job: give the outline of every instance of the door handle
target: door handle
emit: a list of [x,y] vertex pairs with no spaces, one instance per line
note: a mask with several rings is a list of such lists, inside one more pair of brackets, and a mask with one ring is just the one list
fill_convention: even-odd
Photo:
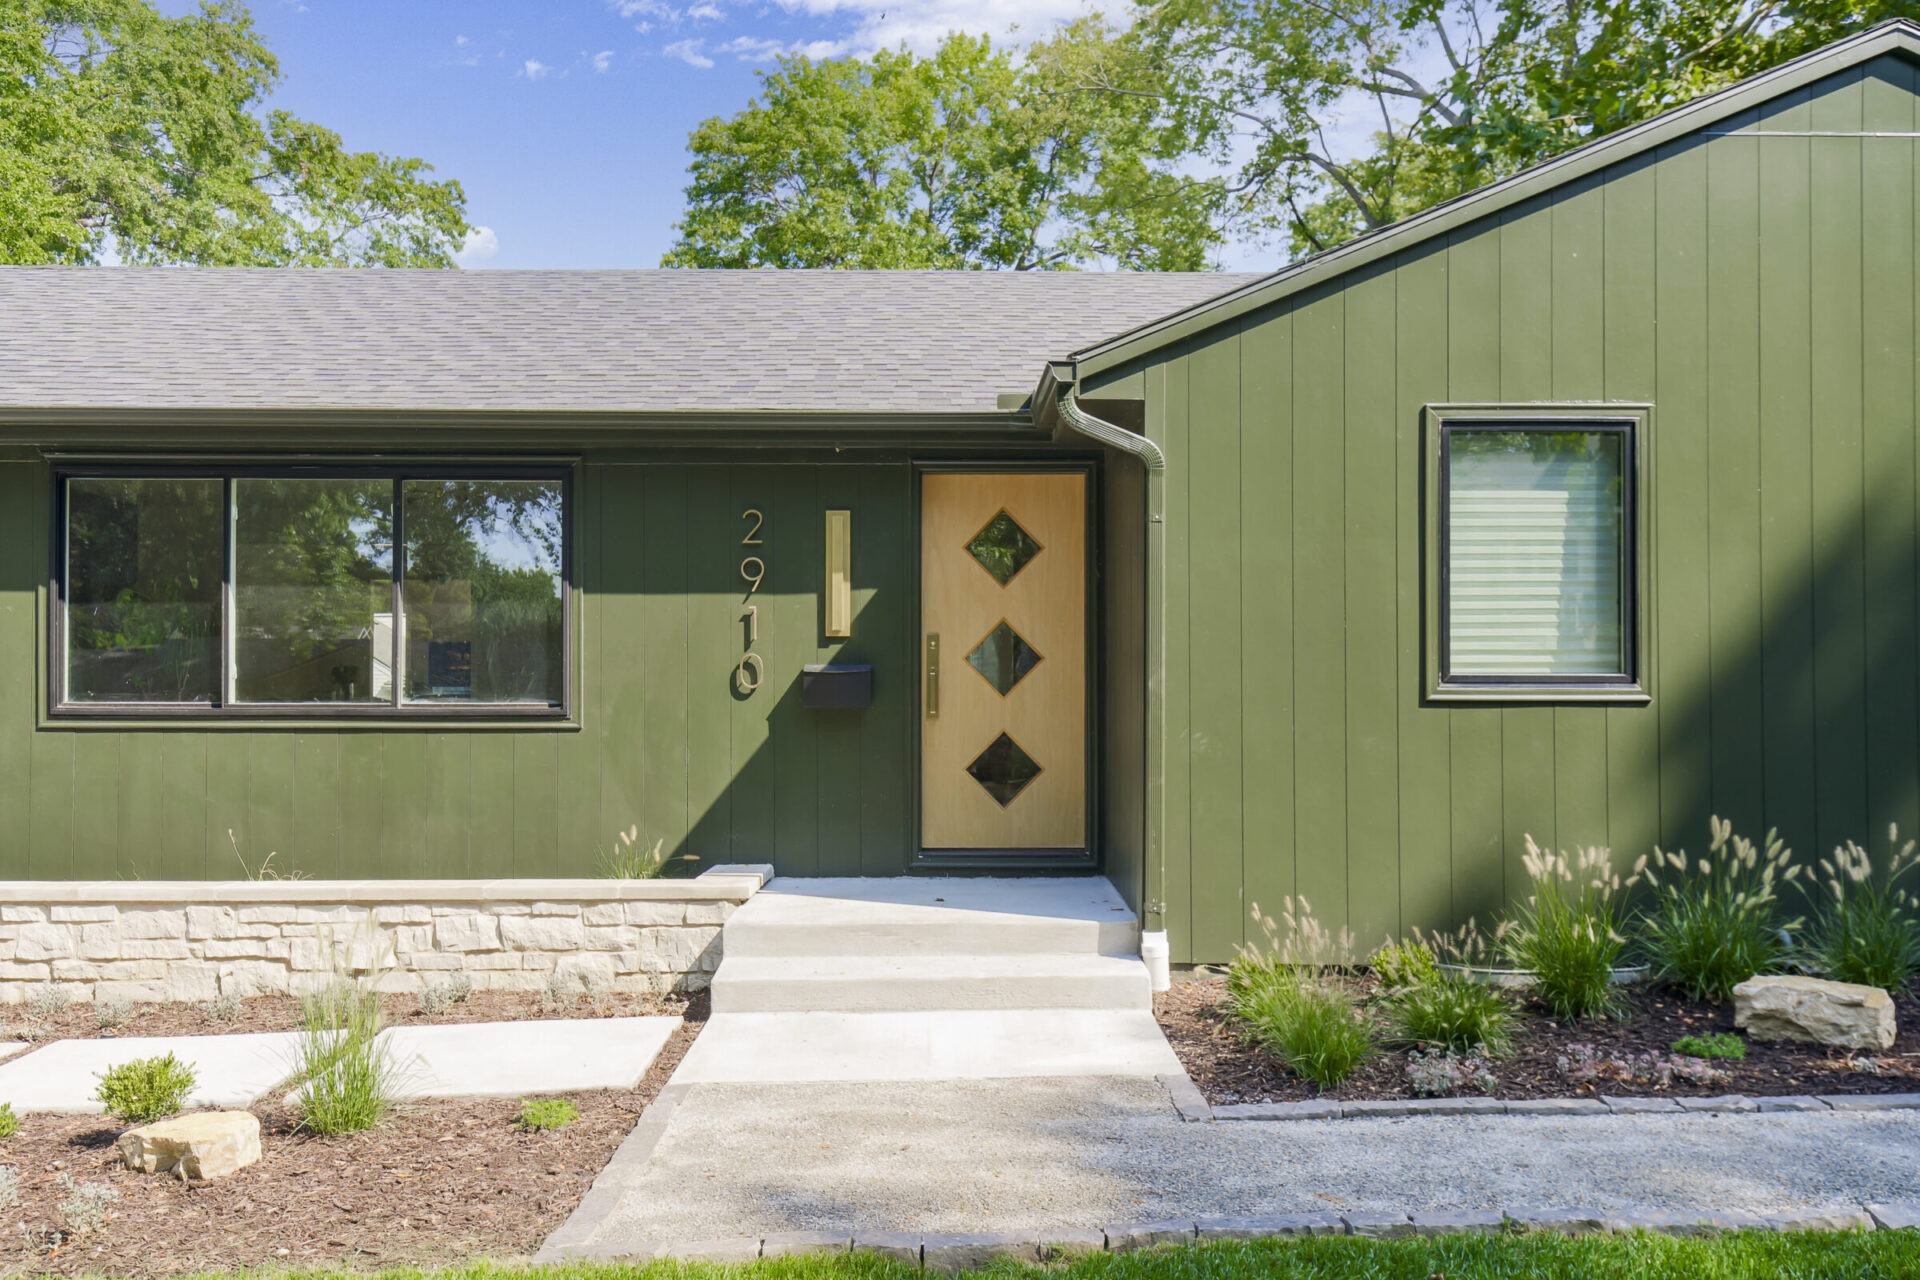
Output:
[[926,682],[925,705],[927,718],[937,718],[939,712],[940,634],[929,632],[926,637]]

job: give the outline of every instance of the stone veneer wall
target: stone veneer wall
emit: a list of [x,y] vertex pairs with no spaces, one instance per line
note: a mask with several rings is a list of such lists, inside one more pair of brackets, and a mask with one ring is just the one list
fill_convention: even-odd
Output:
[[0,1004],[20,1003],[51,983],[78,1000],[159,1001],[305,992],[341,974],[376,975],[388,990],[411,991],[464,973],[478,989],[534,990],[544,987],[556,972],[565,980],[628,992],[704,988],[720,960],[720,930],[728,916],[771,877],[771,867],[727,866],[688,880],[89,882],[0,882]]

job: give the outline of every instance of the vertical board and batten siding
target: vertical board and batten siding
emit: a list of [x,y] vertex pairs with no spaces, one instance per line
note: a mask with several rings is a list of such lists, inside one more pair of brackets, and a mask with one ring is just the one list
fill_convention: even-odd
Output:
[[[574,493],[578,728],[461,729],[457,726],[35,728],[44,639],[37,603],[48,563],[49,470],[37,461],[0,464],[0,708],[0,879],[226,879],[272,854],[274,873],[317,877],[454,878],[589,875],[622,829],[708,864],[769,859],[787,874],[899,874],[909,857],[911,693],[893,656],[910,650],[909,542],[911,472],[905,464],[745,466],[583,464]],[[854,512],[854,638],[832,642],[821,636],[822,514],[828,506]],[[876,661],[875,704],[863,712],[810,712],[799,707],[800,666],[836,658]],[[751,550],[767,559],[756,649],[767,663],[763,687],[750,697],[735,697],[731,677],[747,645],[741,560]],[[747,506],[765,513],[764,547],[742,548]]]
[[[1369,947],[1386,934],[1489,917],[1524,893],[1524,837],[1561,847],[1608,844],[1624,865],[1658,844],[1701,849],[1712,813],[1755,835],[1773,825],[1806,858],[1851,837],[1883,849],[1889,822],[1920,830],[1920,565],[1916,557],[1916,140],[1820,134],[1915,131],[1915,68],[1889,56],[1314,287],[1094,380],[1140,378],[1151,432],[1168,452],[1167,899],[1175,960],[1222,961],[1250,934],[1253,905],[1271,913],[1290,892]],[[1423,404],[1608,400],[1653,403],[1650,706],[1422,704]]]

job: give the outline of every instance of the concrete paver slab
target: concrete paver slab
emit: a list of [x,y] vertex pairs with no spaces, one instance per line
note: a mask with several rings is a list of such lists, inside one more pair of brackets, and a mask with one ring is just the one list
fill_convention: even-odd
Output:
[[1147,1077],[1184,1072],[1150,1012],[1139,1010],[1073,1010],[1054,1009],[870,1013],[731,1013],[712,1016],[674,1075],[677,1083],[865,1082],[1034,1077]]
[[25,1041],[8,1041],[0,1043],[0,1061],[15,1056],[31,1047],[30,1043]]
[[512,1097],[607,1088],[630,1088],[639,1082],[682,1021],[675,1016],[459,1024],[394,1028],[384,1033],[399,1072],[402,1097]]
[[1663,1208],[1757,1215],[1857,1213],[1862,1204],[1897,1206],[1920,1200],[1920,1112],[1649,1114],[1611,1116],[1474,1115],[1219,1124],[1183,1123],[1156,1080],[1086,1078],[914,1081],[893,1088],[864,1083],[690,1085],[659,1141],[636,1169],[621,1170],[611,1211],[577,1233],[593,1255],[644,1254],[673,1239],[722,1239],[796,1231],[916,1231],[932,1233],[1017,1232],[1033,1237],[1094,1224],[1293,1215],[1398,1215],[1392,1228],[1414,1231],[1430,1213],[1492,1213],[1518,1205],[1611,1218]]
[[245,1108],[293,1072],[297,1038],[294,1033],[254,1033],[210,1036],[98,1038],[55,1041],[0,1064],[0,1100],[10,1103],[16,1112],[100,1113],[103,1109],[93,1098],[98,1076],[115,1065],[170,1052],[193,1069],[198,1080],[186,1103],[191,1107]]

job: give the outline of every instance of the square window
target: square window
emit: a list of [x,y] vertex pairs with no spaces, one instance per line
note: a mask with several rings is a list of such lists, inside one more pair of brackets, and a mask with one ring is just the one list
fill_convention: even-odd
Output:
[[1437,670],[1429,692],[1473,696],[1638,693],[1638,419],[1576,418],[1534,420],[1502,416],[1485,419],[1443,417],[1438,427],[1436,512]]

